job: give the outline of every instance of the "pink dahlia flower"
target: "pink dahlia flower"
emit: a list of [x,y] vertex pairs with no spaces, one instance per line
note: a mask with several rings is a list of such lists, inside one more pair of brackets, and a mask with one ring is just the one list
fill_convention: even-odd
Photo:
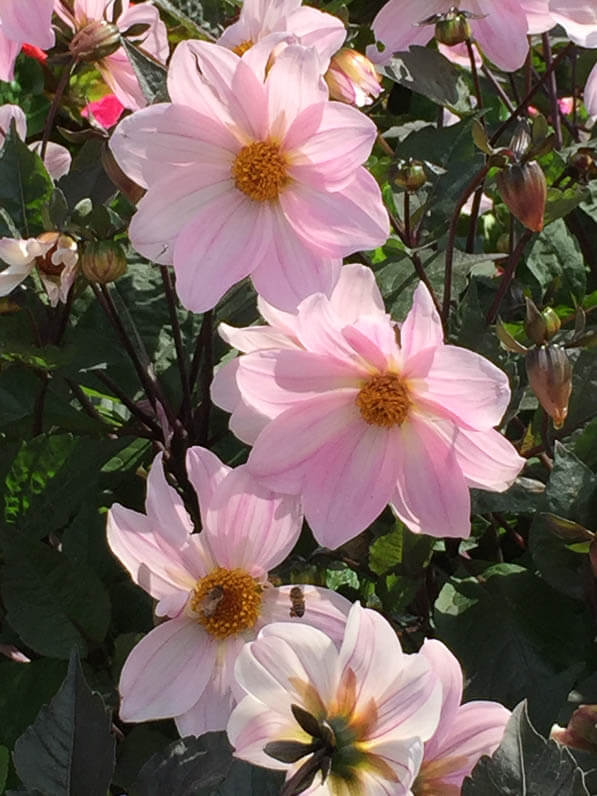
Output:
[[45,50],[54,46],[55,38],[51,23],[54,0],[2,0],[0,7],[0,80],[9,81],[13,79],[15,59],[25,42]]
[[[467,0],[466,10],[479,16],[469,20],[473,36],[483,53],[500,68],[509,71],[515,71],[523,65],[528,52],[527,33],[529,29],[526,8],[529,3],[523,3],[519,0]],[[434,35],[434,24],[418,26],[420,22],[436,14],[446,13],[454,4],[453,0],[389,0],[373,20],[373,30],[376,38],[383,46],[381,52],[375,44],[368,47],[367,54],[373,62],[383,64],[388,63],[394,53],[407,50],[411,44],[425,45]]]
[[592,116],[597,116],[597,62],[589,74],[584,91],[584,102],[588,112]]
[[257,43],[273,33],[282,34],[291,34],[298,43],[306,47],[314,47],[320,58],[321,70],[325,71],[332,55],[341,48],[346,36],[346,30],[342,21],[337,17],[310,7],[301,5],[301,0],[244,0],[238,21],[229,26],[219,38],[217,43],[241,55]]
[[432,737],[425,744],[423,762],[413,788],[414,796],[460,796],[463,780],[470,774],[481,756],[493,754],[501,742],[506,725],[510,717],[510,711],[495,701],[474,701],[461,705],[463,685],[462,671],[457,660],[444,644],[435,640],[426,640],[421,650],[422,655],[426,657],[442,684],[442,705],[440,722]]
[[432,735],[440,718],[441,686],[424,655],[404,655],[394,631],[381,615],[356,603],[351,609],[340,649],[328,636],[315,628],[279,623],[269,626],[241,651],[235,669],[236,678],[246,695],[232,713],[227,729],[236,756],[260,766],[286,771],[287,785],[298,780],[308,784],[304,794],[366,794],[370,796],[407,796],[421,764],[424,744]]
[[[69,150],[62,145],[52,142],[48,142],[44,159],[44,164],[52,179],[57,180],[69,172],[72,159]],[[11,122],[14,120],[18,136],[24,141],[27,135],[27,123],[25,114],[19,106],[7,104],[0,106],[0,149],[10,128]],[[41,154],[41,141],[30,144],[30,149],[38,154]]]
[[[441,323],[427,290],[421,283],[414,294],[413,307],[400,329],[378,309],[380,297],[374,284],[357,317],[348,321],[349,307],[339,314],[326,296],[317,293],[299,304],[295,331],[301,348],[264,349],[240,356],[235,383],[250,414],[237,413],[235,433],[248,442],[255,441],[248,463],[250,471],[270,488],[286,494],[301,494],[307,519],[318,542],[333,549],[363,531],[389,503],[411,530],[438,536],[466,537],[470,532],[470,486],[501,492],[510,486],[525,462],[495,428],[509,403],[510,393],[507,376],[486,359],[470,351],[443,343]],[[216,402],[223,393],[226,404],[234,404],[237,393],[226,394],[226,383],[223,379],[214,392]]]
[[571,40],[583,47],[592,48],[597,47],[597,3],[593,0],[550,0],[549,5],[551,14],[555,22],[563,26]]
[[0,238],[0,264],[5,263],[7,267],[0,272],[0,296],[7,295],[33,272],[36,267],[52,306],[65,302],[77,274],[78,252],[76,241],[67,236],[54,231],[42,233],[38,238],[20,239]]
[[[148,2],[134,4],[126,0],[120,0],[121,13],[113,22],[120,32],[124,33],[133,26],[142,25],[149,26],[138,36],[133,36],[132,41],[149,55],[165,65],[169,52],[166,27],[160,19],[158,10]],[[146,106],[146,101],[132,66],[124,49],[120,46],[115,52],[98,60],[96,65],[106,83],[125,108],[134,110]],[[84,35],[84,31],[97,31],[97,23],[103,21],[111,21],[115,5],[114,0],[75,0],[71,11],[62,0],[56,0],[56,12],[77,35]]]
[[320,627],[336,639],[342,636],[350,603],[333,591],[301,585],[302,618],[294,609],[290,586],[273,587],[266,573],[285,559],[298,539],[302,523],[300,504],[294,499],[278,496],[256,484],[244,466],[233,470],[222,464],[216,456],[203,448],[193,447],[187,453],[187,472],[199,498],[203,531],[194,535],[192,523],[178,494],[165,480],[160,453],[154,460],[147,482],[146,516],[115,504],[108,514],[108,539],[111,549],[129,571],[134,581],[158,601],[155,614],[166,618],[135,646],[126,661],[120,677],[121,720],[131,722],[173,717],[182,736],[224,729],[237,695],[232,670],[243,644],[270,622],[292,619],[293,632],[303,621]]
[[111,148],[124,173],[147,189],[128,230],[133,244],[140,253],[158,263],[175,265],[177,292],[184,306],[198,313],[213,307],[229,287],[250,274],[258,292],[281,309],[294,310],[301,299],[315,291],[329,292],[339,275],[339,258],[357,250],[374,248],[386,242],[389,222],[376,181],[361,165],[369,155],[376,135],[376,126],[355,108],[329,101],[315,50],[289,44],[278,56],[264,78],[266,55],[257,45],[241,58],[222,46],[189,40],[178,45],[170,65],[167,82],[172,104],[157,104],[121,121],[112,137]]

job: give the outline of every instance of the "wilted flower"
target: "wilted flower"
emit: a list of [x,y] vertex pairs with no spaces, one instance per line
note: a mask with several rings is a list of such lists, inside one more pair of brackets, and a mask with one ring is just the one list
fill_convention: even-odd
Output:
[[570,719],[566,728],[554,725],[549,736],[559,743],[577,749],[582,749],[593,753],[597,753],[597,705],[582,705],[575,710]]
[[291,34],[295,42],[315,49],[320,57],[321,70],[325,71],[330,58],[342,45],[346,36],[346,29],[339,18],[311,7],[301,5],[301,0],[244,0],[238,21],[227,27],[217,41],[218,44],[230,49],[242,56],[246,51],[265,38],[269,36],[273,48],[280,39],[280,34]]
[[367,57],[352,49],[344,48],[333,56],[328,69],[324,76],[329,89],[331,99],[353,104],[359,107],[371,104],[381,92],[380,78],[371,62]]
[[445,645],[435,640],[426,640],[420,652],[426,657],[442,684],[442,705],[440,722],[432,737],[425,743],[423,763],[412,789],[415,796],[459,796],[464,778],[469,775],[482,755],[491,755],[500,744],[511,712],[498,703],[490,701],[472,701],[462,705],[463,675],[458,661]]
[[386,242],[389,222],[377,183],[361,164],[368,157],[376,135],[376,126],[355,108],[328,101],[315,50],[289,44],[277,57],[264,80],[268,51],[256,45],[241,58],[223,47],[199,41],[185,41],[176,48],[168,74],[168,88],[173,104],[157,104],[121,121],[110,141],[116,160],[129,177],[148,189],[130,225],[130,239],[137,250],[155,262],[175,265],[177,293],[186,308],[199,313],[213,307],[230,286],[250,274],[259,293],[279,308],[293,310],[304,296],[318,290],[329,292],[338,278],[339,258],[356,250],[373,248]]
[[389,502],[411,530],[439,536],[466,537],[470,531],[469,485],[501,492],[512,483],[525,461],[494,427],[500,420],[511,396],[506,375],[484,358],[468,350],[444,344],[441,323],[426,287],[420,284],[415,293],[412,309],[400,330],[382,310],[380,294],[373,280],[357,279],[354,291],[346,290],[342,304],[317,293],[300,303],[294,327],[300,347],[259,350],[241,356],[236,371],[236,390],[227,391],[227,382],[222,379],[213,392],[215,401],[234,406],[239,392],[248,410],[236,413],[234,431],[242,440],[254,444],[248,463],[250,470],[273,490],[303,496],[306,517],[319,543],[334,548],[363,531]]
[[133,4],[128,0],[119,0],[120,13],[116,19],[111,19],[117,5],[111,0],[75,0],[71,8],[62,0],[56,0],[56,12],[75,33],[70,48],[77,59],[94,61],[104,80],[125,108],[136,110],[147,104],[132,66],[124,49],[120,44],[120,36],[132,30],[131,39],[135,44],[161,63],[166,63],[169,53],[166,27],[160,19],[158,10],[148,2]]
[[556,345],[545,345],[532,349],[526,354],[525,363],[530,386],[545,411],[553,420],[555,428],[561,428],[566,420],[569,400],[572,390],[572,366],[564,349]]
[[[44,160],[44,164],[49,174],[54,180],[58,180],[69,171],[72,158],[67,148],[48,140]],[[27,135],[27,123],[25,114],[19,106],[7,104],[0,106],[0,149],[10,129],[11,123],[14,119],[17,134],[24,141]],[[41,154],[41,140],[29,145],[30,149],[38,154]]]
[[[198,495],[203,531],[194,535],[192,523],[178,494],[165,480],[160,453],[154,461],[147,481],[146,516],[115,503],[108,515],[108,540],[111,548],[128,570],[134,581],[158,601],[156,615],[167,618],[137,644],[124,664],[119,687],[122,700],[120,714],[122,721],[133,722],[173,717],[182,736],[224,729],[238,692],[233,680],[233,665],[244,643],[270,622],[288,620],[292,617],[291,586],[273,587],[268,581],[268,570],[285,560],[298,538],[303,521],[297,500],[277,496],[257,484],[244,466],[234,470],[222,464],[214,454],[196,446],[187,452],[187,474]],[[342,635],[350,603],[330,590],[305,585],[301,587],[305,614],[291,623],[293,633],[302,621],[321,627],[336,639]]]
[[43,233],[36,238],[20,239],[0,238],[0,261],[9,265],[0,274],[0,296],[6,296],[37,267],[41,280],[48,294],[51,306],[56,306],[59,302],[65,302],[75,278],[78,256],[77,243],[71,238],[56,231]]
[[[508,71],[514,71],[523,65],[528,52],[527,33],[528,27],[527,15],[519,0],[466,0],[466,11],[470,13],[467,21],[478,45],[485,55],[499,67]],[[434,25],[419,24],[431,17],[449,12],[455,5],[454,0],[420,0],[406,3],[401,0],[389,0],[373,20],[374,33],[382,49],[370,44],[366,53],[374,63],[387,64],[394,53],[406,50],[412,44],[425,44],[434,36]]]
[[236,756],[260,766],[286,771],[286,792],[312,794],[389,794],[403,796],[409,794],[423,757],[423,743],[432,736],[440,718],[441,686],[425,657],[421,654],[405,655],[393,629],[381,615],[356,604],[351,609],[342,643],[339,650],[331,639],[316,629],[279,623],[267,627],[240,652],[234,673],[246,695],[232,713],[227,729]]
[[0,80],[9,81],[13,79],[14,62],[22,46],[26,42],[45,50],[51,48],[54,44],[55,38],[51,23],[54,0],[2,0],[0,7]]
[[545,176],[539,164],[535,160],[519,164],[509,165],[499,172],[496,178],[497,186],[501,197],[510,211],[527,229],[537,232],[543,230],[545,208],[547,193],[547,186]]

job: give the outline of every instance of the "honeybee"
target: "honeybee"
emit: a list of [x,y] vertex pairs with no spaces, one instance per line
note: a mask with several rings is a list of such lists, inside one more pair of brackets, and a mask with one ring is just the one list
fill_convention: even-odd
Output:
[[305,612],[305,600],[303,591],[298,585],[291,588],[289,595],[290,597],[291,607],[288,615],[292,618],[295,617],[302,618]]
[[224,590],[222,586],[216,585],[210,589],[202,600],[200,606],[201,611],[206,618],[209,618],[213,616],[219,604],[224,596]]

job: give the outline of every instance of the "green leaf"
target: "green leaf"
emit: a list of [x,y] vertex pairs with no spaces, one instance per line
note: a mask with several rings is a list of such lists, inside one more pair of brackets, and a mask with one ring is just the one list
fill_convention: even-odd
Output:
[[123,38],[122,43],[139,83],[144,96],[148,104],[167,101],[169,100],[166,81],[167,71],[163,65],[143,52],[140,48],[131,43],[127,38]]
[[105,172],[102,161],[103,152],[107,145],[103,139],[94,137],[85,142],[72,163],[68,174],[61,178],[58,184],[71,210],[83,199],[89,198],[94,204],[103,204],[116,194],[117,189]]
[[162,752],[155,754],[144,766],[129,792],[131,796],[213,796],[278,796],[283,778],[280,773],[252,766],[233,757],[231,748],[224,733],[209,732],[198,738],[184,738],[170,745]]
[[597,505],[597,476],[570,451],[562,444],[556,443],[554,463],[542,502],[531,526],[529,538],[529,548],[534,561],[543,577],[555,588],[572,597],[584,599],[587,583],[591,582],[589,558],[569,549],[567,542],[553,533],[548,513],[558,515],[577,522],[591,530],[597,530],[595,509]]
[[29,539],[14,529],[0,531],[0,542],[4,557],[2,584],[2,595],[7,614],[7,620],[27,645],[40,654],[60,658],[68,658],[73,646],[78,646],[84,655],[87,651],[87,641],[101,642],[107,633],[110,617],[110,605],[107,593],[94,571],[85,565],[75,565],[62,553],[46,544]]
[[203,20],[203,4],[201,0],[156,0],[156,5],[166,11],[178,21],[195,34],[200,34],[200,24]]
[[419,575],[430,559],[434,539],[423,534],[413,534],[401,521],[397,520],[394,530],[390,533],[380,537],[374,541],[370,548],[369,557],[369,567],[374,573],[381,575],[398,566],[401,573],[413,576]]
[[41,217],[42,208],[49,202],[53,189],[53,184],[39,156],[30,150],[18,136],[13,124],[0,151],[0,205],[9,215],[24,238],[40,233],[43,228]]
[[544,738],[534,729],[529,720],[526,705],[522,703],[516,707],[509,721],[501,744],[492,757],[483,756],[471,774],[463,783],[462,796],[540,796],[591,796],[584,783],[584,775],[567,748]]
[[562,219],[558,219],[543,230],[537,238],[529,252],[526,265],[538,282],[541,288],[545,290],[554,283],[556,288],[555,295],[556,301],[569,302],[572,296],[581,301],[586,291],[586,268],[582,255],[575,239],[570,233]]
[[436,50],[412,44],[409,50],[395,55],[382,71],[388,78],[407,88],[428,98],[440,106],[447,106],[457,111],[466,112],[472,110],[469,97],[470,93],[462,74],[449,60]]
[[9,751],[5,746],[0,746],[0,793],[4,792],[5,787],[9,769]]
[[16,742],[14,755],[15,765],[19,777],[28,788],[37,789],[46,796],[106,796],[114,767],[115,740],[111,732],[111,719],[100,696],[92,693],[84,677],[77,653],[72,652],[67,675],[59,691],[47,707],[42,708],[35,721]]
[[586,186],[577,185],[563,190],[553,187],[548,189],[544,220],[544,225],[546,226],[554,221],[567,215],[579,205],[587,196],[587,191]]
[[445,642],[460,660],[468,680],[467,699],[493,699],[510,706],[541,691],[544,683],[555,674],[582,659],[591,638],[585,626],[583,614],[577,603],[555,591],[540,578],[523,568],[513,564],[496,564],[481,572],[476,576],[453,576],[442,589],[436,602],[434,615],[439,638]]

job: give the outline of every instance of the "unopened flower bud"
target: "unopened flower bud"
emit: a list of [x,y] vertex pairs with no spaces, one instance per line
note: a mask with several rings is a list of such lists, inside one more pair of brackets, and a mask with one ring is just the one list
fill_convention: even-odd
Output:
[[538,232],[543,230],[545,206],[547,195],[547,183],[543,172],[536,160],[520,165],[512,165],[508,166],[498,174],[496,180],[498,189],[503,200],[510,211],[527,229]]
[[330,99],[353,104],[359,107],[370,104],[381,92],[380,78],[370,60],[362,54],[349,48],[343,48],[332,57],[329,68],[324,77],[329,89]]
[[545,308],[540,312],[530,298],[525,297],[526,307],[526,318],[524,328],[528,337],[538,346],[542,345],[550,340],[559,330],[561,326],[561,322],[559,317],[555,311],[550,307]]
[[471,38],[471,28],[466,15],[456,9],[449,11],[437,20],[435,27],[435,37],[438,42],[449,46],[453,46],[462,43]]
[[69,50],[74,58],[79,61],[90,62],[96,62],[114,53],[121,45],[121,35],[117,26],[104,20],[93,20],[78,31],[69,44]]
[[81,260],[81,268],[84,275],[89,281],[105,284],[109,282],[114,281],[126,272],[127,262],[125,253],[120,243],[109,240],[87,242]]
[[561,347],[554,345],[543,346],[529,350],[525,359],[526,369],[530,385],[544,410],[553,420],[554,428],[562,428],[568,412],[568,404],[572,388],[572,366],[566,352]]
[[411,158],[407,161],[398,162],[398,166],[393,178],[395,184],[409,192],[415,192],[421,188],[427,182],[427,174],[423,162]]

